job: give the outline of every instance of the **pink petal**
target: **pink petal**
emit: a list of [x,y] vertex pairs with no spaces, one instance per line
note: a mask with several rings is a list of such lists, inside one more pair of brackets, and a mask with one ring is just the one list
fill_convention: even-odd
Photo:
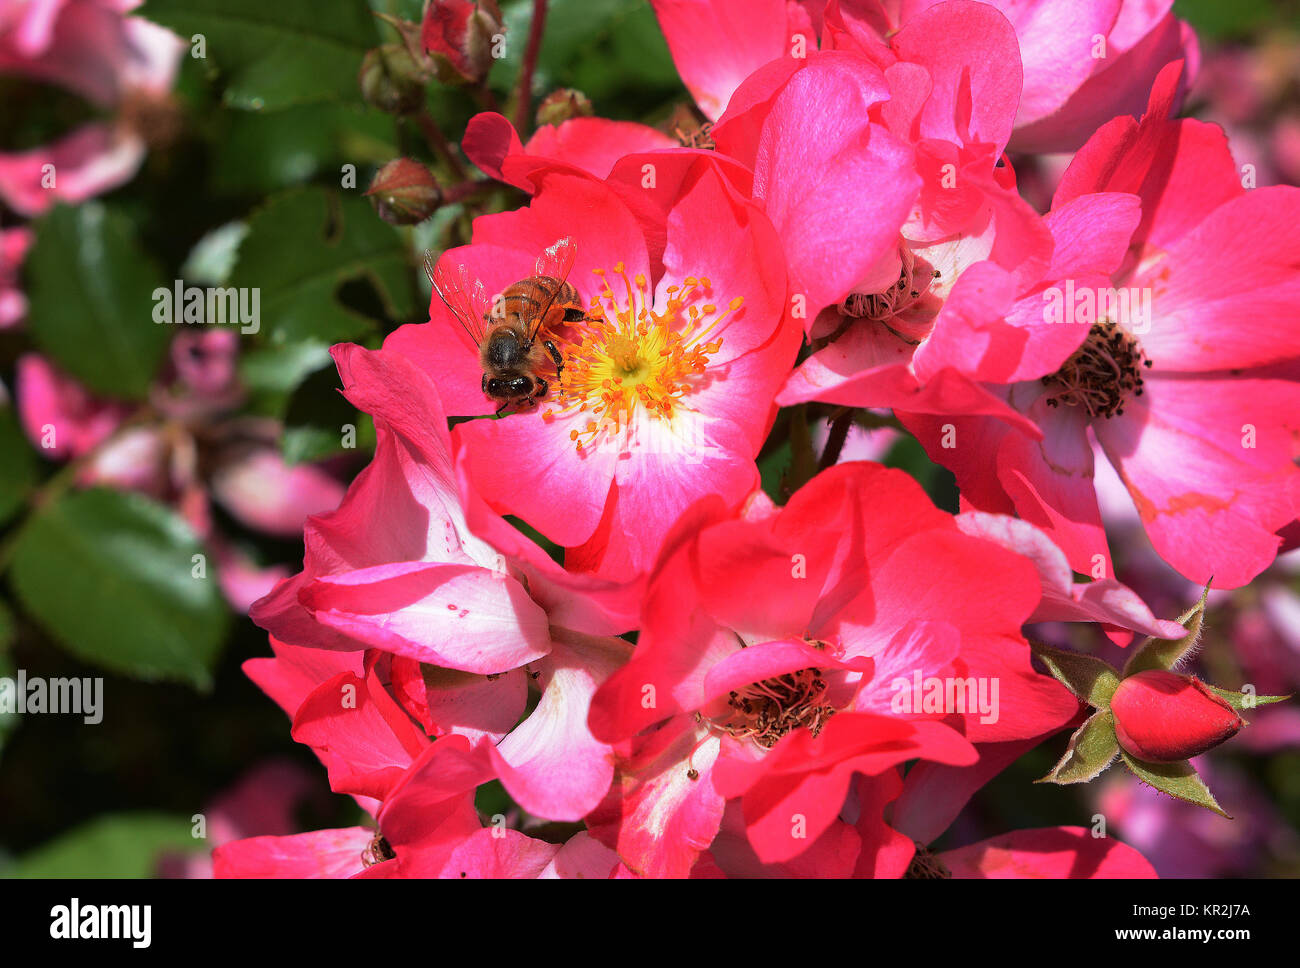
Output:
[[125,418],[128,409],[125,405],[98,399],[72,378],[64,375],[42,356],[33,353],[24,355],[17,361],[15,395],[20,421],[30,440],[49,459],[75,458],[87,453],[111,435]]
[[343,878],[352,876],[363,868],[362,855],[376,834],[373,829],[362,827],[314,831],[288,836],[265,836],[236,841],[218,846],[213,852],[214,876],[218,878]]
[[536,879],[553,863],[560,846],[530,837],[518,831],[506,828],[484,828],[472,834],[456,846],[445,863],[441,877],[467,879]]
[[577,117],[556,125],[544,125],[535,132],[523,149],[528,154],[565,161],[578,167],[601,179],[607,178],[618,159],[631,154],[679,147],[675,140],[651,127],[633,122],[611,120],[595,117]]
[[1112,578],[1075,584],[1072,571],[1065,556],[1043,532],[1028,522],[1007,516],[976,512],[967,512],[957,516],[958,526],[966,533],[989,539],[1032,560],[1038,569],[1044,596],[1029,621],[1092,621],[1161,638],[1181,638],[1186,630],[1176,622],[1159,620],[1133,591]]
[[714,120],[721,116],[736,87],[757,68],[788,53],[791,43],[788,28],[785,0],[651,0],[679,73],[704,114]]
[[[1107,39],[1107,57],[1094,63],[1096,69],[1055,113],[1036,120],[1026,116],[1012,140],[1011,147],[1020,152],[1071,152],[1108,120],[1119,115],[1138,115],[1144,106],[1146,94],[1160,70],[1173,61],[1183,60],[1188,64],[1187,78],[1179,88],[1176,103],[1181,104],[1189,81],[1195,76],[1200,57],[1196,36],[1189,26],[1168,12],[1169,0],[1126,0],[1118,22]],[[1155,23],[1143,23],[1144,15],[1152,10],[1164,16]]]
[[294,739],[312,747],[328,768],[333,791],[383,799],[428,742],[376,680],[373,672],[365,680],[345,672],[323,683],[306,698],[295,714],[292,734]]
[[[20,214],[30,217],[42,215],[57,202],[77,204],[125,183],[133,177],[145,154],[145,143],[138,137],[106,124],[87,124],[49,146],[18,153],[0,153],[0,199]],[[47,183],[52,170],[54,177],[53,186]]]
[[[1300,473],[1292,462],[1300,389],[1293,380],[1259,380],[1226,374],[1222,379],[1150,379],[1143,397],[1129,401],[1124,417],[1103,422],[1096,429],[1098,440],[1126,483],[1155,550],[1187,579],[1203,584],[1213,577],[1215,588],[1236,588],[1248,582],[1273,561],[1281,543],[1274,532],[1296,518],[1300,502]],[[1266,411],[1260,411],[1260,400],[1270,401]]]
[[1099,563],[1105,568],[1099,578],[1113,575],[1108,546],[1100,517],[1093,478],[1093,454],[1086,435],[1089,418],[1081,409],[1071,406],[1048,408],[1041,396],[1029,407],[1029,413],[1043,429],[1044,439],[1035,442],[1013,432],[1005,436],[997,452],[997,476],[1004,489],[1014,502],[1021,516],[1043,530],[1066,555],[1072,569],[1083,574],[1094,574]]
[[299,598],[319,622],[365,644],[434,665],[482,674],[505,672],[548,654],[550,644],[547,618],[516,579],[485,568],[432,562],[408,562],[362,569],[319,578],[301,590]]
[[1153,867],[1136,850],[1111,838],[1097,838],[1085,827],[1058,827],[1016,831],[955,850],[942,852],[938,859],[958,878],[1071,878],[1104,879],[1153,878],[1157,876]]
[[491,751],[493,765],[506,790],[528,813],[554,821],[578,821],[598,805],[608,791],[613,772],[613,754],[609,746],[594,739],[587,726],[588,710],[592,694],[607,677],[625,661],[630,651],[620,639],[603,640],[557,631],[549,657],[540,663],[542,696],[535,710]]
[[634,876],[658,878],[687,878],[699,855],[715,839],[726,804],[714,788],[712,772],[720,746],[718,739],[687,717],[680,717],[645,738],[623,767],[628,780],[614,785],[605,801],[586,818],[592,835],[608,846],[615,848],[622,862]]
[[[1168,244],[1164,259],[1130,279],[1130,285],[1151,288],[1151,331],[1138,336],[1143,348],[1156,366],[1183,371],[1225,370],[1264,365],[1300,356],[1300,338],[1290,320],[1300,293],[1300,189],[1291,186],[1263,187],[1226,201],[1180,238]],[[1254,241],[1247,248],[1241,244],[1246,237]]]
[[563,844],[539,877],[543,879],[576,879],[591,878],[608,879],[619,862],[617,854],[603,845],[584,830],[580,831]]
[[244,525],[271,535],[293,537],[299,534],[307,517],[334,509],[339,505],[345,492],[344,484],[320,468],[310,464],[288,465],[275,447],[258,447],[232,456],[214,469],[210,482],[214,497]]
[[919,136],[949,141],[955,144],[989,144],[1000,155],[1010,137],[1023,82],[1019,45],[1013,25],[997,10],[985,3],[957,0],[930,8],[906,20],[891,42],[898,59],[923,66],[931,73],[933,89],[920,117]]

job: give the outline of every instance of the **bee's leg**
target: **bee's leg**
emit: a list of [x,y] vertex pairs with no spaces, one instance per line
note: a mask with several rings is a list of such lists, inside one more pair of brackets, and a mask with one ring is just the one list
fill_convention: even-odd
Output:
[[544,379],[534,377],[537,387],[534,393],[529,399],[535,404],[537,400],[545,397],[549,389],[549,385]]
[[556,367],[557,380],[562,376],[563,366],[563,359],[553,341],[549,340],[545,340],[543,344],[548,351]]
[[495,412],[495,416],[499,416],[515,401],[507,400],[500,405]]

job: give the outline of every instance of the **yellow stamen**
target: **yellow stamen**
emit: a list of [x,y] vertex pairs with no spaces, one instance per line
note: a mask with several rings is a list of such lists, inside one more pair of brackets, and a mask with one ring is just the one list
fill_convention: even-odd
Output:
[[574,339],[561,349],[565,364],[554,406],[543,413],[544,419],[583,412],[593,415],[582,430],[572,429],[569,435],[580,452],[602,434],[619,435],[642,411],[656,419],[671,421],[686,405],[685,398],[697,388],[712,355],[719,351],[723,339],[715,334],[726,317],[743,306],[743,297],[732,298],[721,315],[711,302],[698,307],[694,303],[712,287],[708,278],[685,278],[681,286],[668,286],[664,311],[656,313],[644,274],[629,277],[622,262],[612,272],[622,279],[625,297],[617,298],[604,269],[594,270],[604,283],[601,295],[592,299],[587,319],[578,328]]

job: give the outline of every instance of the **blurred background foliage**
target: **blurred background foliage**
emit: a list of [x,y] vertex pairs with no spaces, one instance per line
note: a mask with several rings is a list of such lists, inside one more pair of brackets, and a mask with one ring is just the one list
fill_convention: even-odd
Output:
[[[445,186],[459,179],[429,148],[417,123],[366,106],[356,81],[366,51],[397,36],[372,10],[418,22],[421,0],[273,0],[149,0],[138,14],[206,43],[206,57],[184,56],[174,94],[181,120],[130,183],[94,202],[54,209],[34,223],[36,238],[21,277],[30,305],[25,328],[0,332],[0,380],[12,389],[15,360],[33,346],[100,396],[145,409],[166,357],[173,328],[150,323],[154,287],[184,283],[260,288],[262,326],[239,339],[243,413],[280,421],[282,452],[290,462],[325,459],[346,480],[365,465],[374,430],[340,395],[327,348],[340,340],[375,346],[400,323],[427,319],[428,283],[419,268],[422,253],[467,241],[470,215],[523,205],[519,192],[493,185],[416,226],[396,228],[380,220],[362,194],[378,166],[401,154],[426,160]],[[11,405],[0,407],[0,675],[105,677],[103,722],[89,727],[73,716],[0,716],[0,875],[88,873],[146,875],[168,869],[160,858],[210,849],[191,826],[254,766],[271,758],[310,778],[293,802],[299,829],[356,823],[356,804],[331,794],[311,753],[291,742],[285,715],[244,677],[240,663],[269,653],[265,635],[225,603],[213,580],[194,581],[189,563],[203,544],[172,508],[137,494],[74,488],[71,467],[45,460],[21,431]],[[670,127],[674,109],[689,102],[645,0],[552,0],[533,90],[580,89],[600,115]],[[1021,827],[1090,822],[1095,803],[1077,789],[1030,785],[1059,756],[1063,736],[1013,765],[980,799],[973,821],[994,833]],[[0,77],[0,143],[12,150],[46,143],[96,114],[84,101],[55,87]],[[1252,50],[1296,28],[1296,2],[1179,0],[1175,7],[1197,28],[1207,52],[1230,44]],[[483,104],[509,105],[532,13],[530,0],[507,0],[507,55],[493,66],[484,92],[430,85],[427,110],[453,142]],[[783,411],[775,444],[759,456],[764,485],[775,497],[809,469],[808,425],[824,424],[828,412]],[[1300,826],[1300,755],[1239,759],[1290,829]],[[262,564],[301,565],[301,542],[257,534],[217,508],[219,530]],[[952,478],[903,437],[885,459],[917,476],[941,506],[957,510]],[[1260,872],[1297,869],[1281,847],[1275,856],[1252,861]],[[358,426],[357,447],[345,448],[340,427]]]

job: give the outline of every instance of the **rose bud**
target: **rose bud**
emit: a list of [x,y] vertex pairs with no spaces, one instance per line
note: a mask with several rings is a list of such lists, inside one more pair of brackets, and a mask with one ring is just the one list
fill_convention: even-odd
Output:
[[456,82],[479,83],[486,77],[495,56],[503,56],[499,40],[504,37],[504,21],[495,0],[433,0],[426,9],[421,27],[421,40],[424,50],[433,56],[438,79],[446,83]]
[[1200,680],[1164,670],[1147,670],[1132,675],[1120,683],[1111,700],[1110,708],[1114,718],[1116,736],[1121,747],[1137,759],[1154,763],[1178,762],[1205,752],[1236,734],[1245,723],[1238,714],[1226,701],[1212,693]]
[[437,181],[427,167],[411,159],[402,157],[389,162],[379,170],[365,194],[370,197],[377,212],[382,219],[394,225],[410,225],[422,221],[434,212],[442,203],[442,193]]
[[425,104],[425,82],[419,66],[409,51],[400,44],[389,44],[371,49],[363,59],[358,78],[363,98],[369,105],[387,113],[403,115],[417,110]]
[[578,117],[589,117],[595,115],[592,103],[582,92],[568,88],[562,88],[554,91],[546,96],[539,105],[537,112],[537,126],[550,125],[558,125],[568,120]]

